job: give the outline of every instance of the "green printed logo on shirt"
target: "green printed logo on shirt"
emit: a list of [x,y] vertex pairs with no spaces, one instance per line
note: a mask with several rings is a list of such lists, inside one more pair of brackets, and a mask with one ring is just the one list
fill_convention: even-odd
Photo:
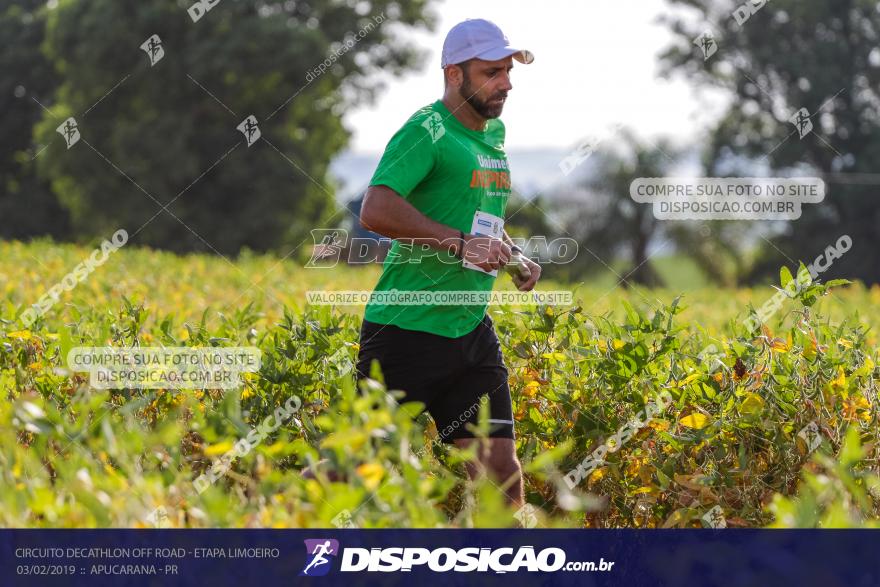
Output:
[[[416,112],[390,140],[369,185],[385,185],[402,196],[418,210],[433,220],[469,233],[477,210],[503,218],[511,188],[508,161],[503,149],[505,134],[504,124],[498,119],[488,120],[484,132],[466,128],[439,100]],[[492,291],[495,277],[465,267],[449,253],[433,250],[425,256],[418,247],[407,247],[394,240],[383,267],[383,272],[376,287],[376,292],[405,291],[464,291],[480,293]],[[366,308],[364,319],[381,324],[392,324],[405,329],[422,331],[449,337],[459,337],[471,332],[485,316],[487,305],[388,305],[369,303]]]

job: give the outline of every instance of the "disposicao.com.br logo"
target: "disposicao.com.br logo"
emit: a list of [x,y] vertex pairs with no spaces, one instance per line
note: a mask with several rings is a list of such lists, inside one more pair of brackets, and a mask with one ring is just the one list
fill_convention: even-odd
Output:
[[[503,547],[499,548],[469,547],[458,549],[444,547],[431,549],[418,547],[361,548],[351,547],[343,549],[339,572],[410,572],[415,567],[425,565],[433,572],[493,572],[499,574],[522,571],[533,572],[582,571],[610,571],[615,563],[611,561],[567,561],[564,549],[552,547],[536,551],[533,546],[523,546],[517,548]],[[331,568],[329,556],[335,557],[339,552],[338,541],[330,539],[306,539],[307,562],[300,576],[325,576]]]

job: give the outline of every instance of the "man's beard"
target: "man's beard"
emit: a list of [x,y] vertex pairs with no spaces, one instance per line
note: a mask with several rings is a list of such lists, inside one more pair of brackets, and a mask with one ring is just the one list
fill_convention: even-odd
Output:
[[465,75],[463,81],[460,91],[462,96],[482,118],[489,119],[494,119],[499,117],[503,109],[504,103],[492,103],[492,100],[508,97],[506,93],[500,93],[490,97],[488,100],[481,100],[476,94],[467,75]]

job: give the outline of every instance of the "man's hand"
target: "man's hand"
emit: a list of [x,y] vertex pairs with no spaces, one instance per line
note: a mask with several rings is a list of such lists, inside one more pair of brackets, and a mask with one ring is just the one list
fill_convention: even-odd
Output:
[[517,276],[513,276],[513,281],[519,291],[529,291],[533,290],[541,274],[541,266],[524,255],[521,258],[523,263],[530,273],[529,277],[525,279]]
[[501,268],[508,263],[511,255],[511,250],[509,246],[501,240],[496,238],[466,234],[464,237],[464,244],[463,259],[487,271],[493,271]]

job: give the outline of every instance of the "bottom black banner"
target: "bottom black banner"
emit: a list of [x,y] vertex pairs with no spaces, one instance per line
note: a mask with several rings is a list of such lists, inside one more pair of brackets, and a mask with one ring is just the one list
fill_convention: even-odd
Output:
[[259,580],[259,587],[299,585],[410,585],[423,578],[448,584],[563,585],[763,586],[810,585],[859,587],[880,586],[880,531],[870,530],[353,530],[322,529],[302,530],[111,530],[0,530],[0,584],[20,586],[87,585],[91,587],[123,585],[140,586],[199,585],[242,587],[244,581]]

